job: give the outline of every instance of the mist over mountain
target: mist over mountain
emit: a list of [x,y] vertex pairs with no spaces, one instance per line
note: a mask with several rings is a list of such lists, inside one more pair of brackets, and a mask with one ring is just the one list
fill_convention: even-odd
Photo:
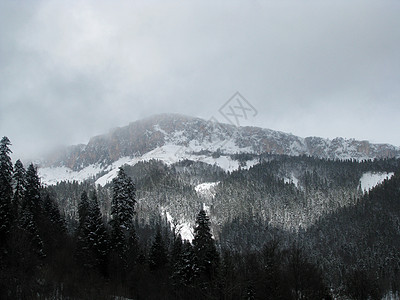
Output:
[[[341,160],[353,159],[358,160],[400,157],[400,148],[389,144],[373,144],[367,141],[359,141],[352,139],[336,138],[332,140],[316,137],[308,137],[304,138],[278,131],[256,127],[238,127],[233,125],[176,114],[161,114],[133,122],[127,126],[113,129],[109,133],[91,138],[87,145],[77,145],[64,148],[46,157],[42,162],[40,171],[45,183],[53,183],[59,180],[75,177],[74,180],[82,180],[102,174],[113,172],[120,166],[124,164],[133,165],[139,161],[147,161],[151,159],[157,159],[170,164],[185,159],[204,162],[218,165],[224,169],[233,171],[239,167],[239,162],[232,156],[236,154],[244,154],[259,155],[263,153],[296,156],[303,155],[326,159]],[[253,156],[241,166],[252,166],[255,162]],[[112,177],[110,173],[108,180]]]
[[[270,275],[279,290],[276,295],[285,295],[285,299],[299,299],[292,293],[309,293],[311,299],[327,299],[331,297],[352,295],[357,300],[396,294],[400,282],[397,266],[400,262],[397,247],[400,243],[399,216],[398,211],[400,152],[396,146],[338,138],[331,140],[315,137],[303,138],[277,131],[255,127],[239,127],[176,114],[163,114],[140,120],[91,139],[88,144],[68,147],[42,161],[37,170],[32,164],[28,167],[29,181],[35,181],[35,199],[46,198],[38,204],[57,217],[38,224],[47,248],[42,249],[40,242],[36,245],[40,251],[48,252],[51,239],[46,223],[54,219],[72,239],[59,236],[68,253],[74,253],[93,270],[93,265],[102,272],[122,272],[126,260],[133,259],[130,270],[145,282],[153,276],[154,268],[164,268],[164,282],[175,282],[170,273],[184,271],[175,263],[185,255],[194,256],[190,249],[197,244],[199,224],[203,224],[213,253],[215,271],[222,275],[227,262],[225,257],[219,270],[219,253],[236,257],[234,274],[248,274],[231,281],[238,284],[228,299],[237,299],[250,281],[260,299],[264,297],[266,288],[257,278]],[[127,217],[132,227],[129,233],[122,234],[115,230],[116,200],[129,195],[134,201],[119,205],[120,209],[129,208],[129,213],[119,214]],[[133,256],[126,256],[121,262],[114,256],[117,246],[127,242]],[[82,242],[86,235],[88,240],[99,239],[91,246],[99,259],[94,261],[85,252],[88,248]],[[292,267],[295,263],[301,276],[307,279],[304,286],[298,286]],[[195,258],[186,260],[189,269],[197,268],[195,262],[202,254],[200,250]],[[264,266],[272,260],[277,266],[272,276]],[[193,279],[189,290],[201,287],[201,279]],[[20,163],[15,169],[15,178],[25,173]],[[159,294],[173,293],[173,289],[154,293],[155,300]],[[189,247],[187,252],[175,249],[176,242],[179,247]],[[139,289],[142,295],[149,295],[149,289]],[[86,214],[91,214],[90,222],[82,219]],[[223,279],[219,277],[211,280],[216,283]],[[89,205],[90,213],[85,211],[85,205]],[[72,269],[79,272],[81,267],[76,266]],[[28,183],[25,188],[30,192],[31,187]],[[94,282],[103,282],[102,276]]]

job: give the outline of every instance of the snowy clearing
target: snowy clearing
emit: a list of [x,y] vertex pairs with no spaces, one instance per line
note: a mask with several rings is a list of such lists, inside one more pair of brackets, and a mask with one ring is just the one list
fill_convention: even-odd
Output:
[[297,177],[294,177],[296,176],[292,173],[290,176],[290,178],[286,177],[284,178],[284,182],[288,184],[293,183],[298,189],[299,187],[299,181]]
[[41,179],[42,183],[49,185],[54,185],[58,182],[65,181],[76,181],[81,182],[85,180],[95,176],[103,170],[99,165],[91,165],[79,171],[74,171],[67,167],[40,168],[38,170],[38,174]]
[[[176,233],[180,234],[182,239],[182,240],[186,240],[190,242],[192,242],[192,241],[194,237],[193,232],[193,228],[190,223],[183,220],[180,221],[176,223]],[[174,220],[170,213],[167,211],[165,211],[165,215],[167,219],[167,220],[170,224],[172,230],[175,225],[174,224]]]
[[202,183],[196,186],[195,189],[198,195],[207,198],[213,198],[215,195],[215,186],[219,184],[219,180],[218,182],[208,182]]
[[[211,165],[215,165],[220,167],[226,171],[233,171],[239,169],[239,162],[226,155],[222,155],[216,158],[206,155],[198,155],[193,153],[194,149],[173,144],[169,144],[157,148],[144,154],[144,155],[136,157],[123,157],[106,167],[101,167],[97,164],[89,166],[77,172],[65,167],[39,168],[39,174],[44,184],[53,185],[61,181],[73,181],[75,180],[81,182],[92,177],[94,177],[101,172],[107,172],[106,174],[96,180],[96,184],[104,186],[112,181],[117,175],[119,167],[126,164],[132,166],[142,161],[149,161],[153,159],[161,161],[168,165],[170,165],[186,159],[189,160],[203,162]],[[246,162],[244,168],[248,169],[257,163],[257,160],[251,160]],[[231,150],[233,151],[233,146]]]
[[367,172],[362,175],[362,176],[360,180],[361,190],[365,192],[372,188],[381,183],[386,179],[390,179],[394,174],[393,172],[387,173],[389,172],[381,172],[375,173],[371,172]]

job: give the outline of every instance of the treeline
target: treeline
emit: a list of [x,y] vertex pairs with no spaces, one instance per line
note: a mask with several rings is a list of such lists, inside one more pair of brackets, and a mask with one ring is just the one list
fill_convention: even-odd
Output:
[[400,172],[396,172],[390,180],[386,180],[359,199],[355,205],[350,207],[344,207],[322,218],[306,231],[301,234],[300,238],[304,247],[311,256],[313,261],[318,263],[324,271],[326,279],[334,285],[346,290],[354,299],[380,299],[388,291],[400,291]]
[[[395,291],[399,289],[400,259],[398,250],[400,245],[400,183],[398,173],[390,180],[363,196],[357,192],[360,174],[366,170],[386,171],[397,170],[398,160],[387,160],[374,162],[333,162],[308,158],[279,157],[280,162],[264,161],[249,170],[243,169],[227,174],[215,166],[184,161],[170,168],[159,162],[153,161],[119,170],[118,175],[108,186],[101,188],[89,183],[61,183],[55,187],[42,187],[35,166],[31,164],[26,170],[19,159],[13,167],[10,156],[10,142],[5,136],[0,143],[0,299],[113,299],[120,297],[131,299],[333,299],[380,299],[388,290]],[[315,199],[322,198],[323,208],[330,206],[328,199],[340,194],[345,198],[352,194],[351,206],[345,205],[337,210],[317,219],[315,225],[292,232],[273,225],[270,216],[273,207],[284,207],[283,214],[289,219],[297,216],[286,214],[296,208],[302,219],[315,217],[315,212],[302,209],[315,206]],[[203,202],[210,206],[211,215],[226,214],[219,231],[211,229],[213,221],[203,209],[194,216],[193,241],[182,240],[177,224],[170,224],[160,217],[160,205],[167,206],[171,213],[182,211],[180,205],[195,212]],[[220,181],[215,199],[204,199],[196,195],[192,185],[207,181],[211,171],[213,180]],[[302,188],[282,180],[294,170],[299,170],[297,176]],[[233,214],[232,207],[239,209]],[[349,203],[347,198],[340,203]]]
[[[253,299],[268,295],[275,299],[298,299],[301,294],[309,299],[329,298],[328,291],[316,266],[309,263],[299,249],[293,248],[288,251],[281,251],[277,244],[269,244],[263,251],[243,254],[225,249],[219,250],[212,236],[209,218],[203,209],[197,214],[193,242],[182,241],[179,232],[169,229],[160,222],[147,230],[134,221],[136,198],[136,189],[130,177],[121,169],[113,181],[112,190],[111,217],[108,223],[102,215],[95,190],[83,191],[78,206],[78,224],[71,234],[66,229],[65,221],[59,212],[53,191],[41,186],[36,168],[31,164],[26,170],[19,159],[12,167],[10,155],[10,141],[5,137],[1,140],[0,151],[1,208],[0,221],[1,236],[0,269],[0,298],[5,299],[46,299],[50,298],[107,299],[116,296],[137,299]],[[151,230],[151,242],[145,239]]]

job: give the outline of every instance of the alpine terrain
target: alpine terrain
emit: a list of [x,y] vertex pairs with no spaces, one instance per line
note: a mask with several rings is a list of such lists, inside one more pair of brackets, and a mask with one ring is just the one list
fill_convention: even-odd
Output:
[[398,297],[400,283],[400,148],[392,145],[338,138],[332,140],[315,137],[303,138],[277,131],[254,127],[239,127],[176,114],[164,114],[143,119],[91,139],[88,144],[67,147],[43,158],[26,169],[19,159],[13,166],[9,156],[11,143],[6,136],[2,139],[0,157],[2,205],[0,209],[2,239],[6,241],[1,253],[2,265],[0,272],[2,296],[14,298],[50,297],[59,298],[179,299],[377,299]]

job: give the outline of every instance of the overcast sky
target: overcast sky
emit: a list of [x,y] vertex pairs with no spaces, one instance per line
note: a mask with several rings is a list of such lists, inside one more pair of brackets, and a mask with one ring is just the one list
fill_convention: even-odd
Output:
[[28,1],[0,0],[0,135],[10,137],[15,155],[23,159],[54,145],[87,143],[90,137],[153,114],[173,112],[206,118],[214,117],[222,120],[218,110],[238,90],[258,112],[257,116],[248,119],[247,124],[288,132],[301,136],[341,137],[363,139],[400,145],[400,1],[194,1]]

